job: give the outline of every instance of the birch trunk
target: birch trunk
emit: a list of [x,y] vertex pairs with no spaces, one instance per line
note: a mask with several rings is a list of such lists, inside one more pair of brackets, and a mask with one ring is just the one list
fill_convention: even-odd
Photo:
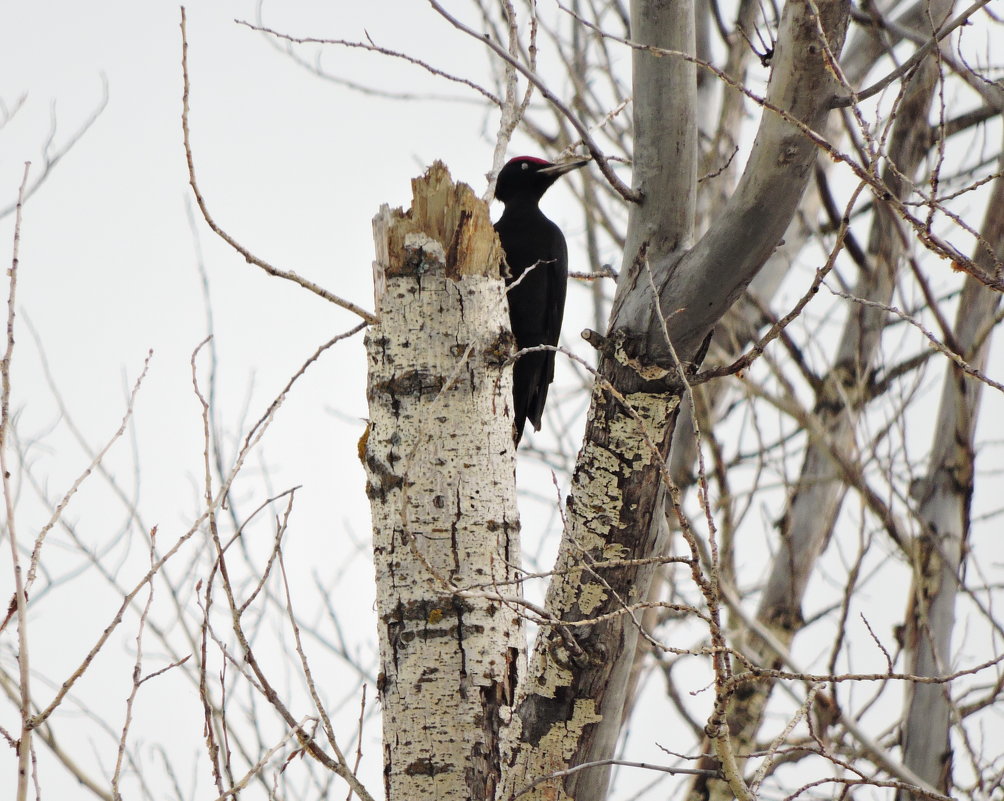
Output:
[[388,801],[492,799],[499,781],[499,730],[507,719],[525,647],[519,607],[501,600],[501,595],[518,599],[519,523],[516,505],[511,410],[511,370],[505,363],[512,346],[503,281],[499,277],[500,250],[485,207],[464,184],[454,187],[444,166],[437,164],[413,184],[414,201],[408,214],[383,208],[374,223],[378,260],[374,265],[380,323],[371,327],[366,338],[370,419],[364,454],[373,525],[381,663],[379,690],[383,714],[385,795]]

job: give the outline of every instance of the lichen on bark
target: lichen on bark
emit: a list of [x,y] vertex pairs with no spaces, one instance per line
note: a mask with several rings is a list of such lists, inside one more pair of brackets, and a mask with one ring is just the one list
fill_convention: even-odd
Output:
[[413,183],[415,197],[410,211],[382,209],[375,221],[377,306],[380,320],[367,335],[369,427],[364,456],[372,512],[381,658],[380,695],[383,710],[385,787],[388,800],[492,798],[499,779],[498,731],[507,719],[525,648],[519,611],[498,596],[518,596],[519,520],[516,508],[511,410],[511,370],[506,360],[512,348],[497,241],[485,207],[465,185],[453,185],[444,166],[436,165]]

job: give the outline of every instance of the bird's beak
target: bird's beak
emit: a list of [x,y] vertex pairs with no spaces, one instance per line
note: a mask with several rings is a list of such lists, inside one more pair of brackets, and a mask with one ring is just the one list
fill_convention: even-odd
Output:
[[556,178],[582,166],[588,163],[592,159],[586,158],[581,158],[552,165],[551,166],[540,169],[539,173],[555,177]]

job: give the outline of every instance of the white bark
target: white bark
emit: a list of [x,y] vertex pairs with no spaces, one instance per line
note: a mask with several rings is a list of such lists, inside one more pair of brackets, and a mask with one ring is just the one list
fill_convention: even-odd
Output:
[[516,506],[511,411],[511,369],[504,364],[511,347],[504,283],[498,277],[498,247],[485,208],[465,186],[454,190],[445,169],[439,164],[415,184],[415,200],[408,216],[383,210],[376,220],[379,323],[367,332],[370,418],[364,456],[373,521],[381,659],[380,696],[383,710],[385,785],[387,801],[492,799],[499,779],[499,729],[507,718],[525,645],[518,607],[499,601],[499,595],[518,598],[519,522]]
[[[673,254],[692,244],[696,210],[697,164],[697,79],[694,65],[678,57],[660,57],[639,48],[633,51],[633,112],[635,149],[633,155],[633,186],[643,197],[642,202],[631,205],[625,248],[625,264],[630,263],[644,242],[652,253]],[[631,38],[639,44],[689,53],[695,52],[695,25],[693,3],[687,0],[668,3],[657,0],[634,0],[631,5]]]

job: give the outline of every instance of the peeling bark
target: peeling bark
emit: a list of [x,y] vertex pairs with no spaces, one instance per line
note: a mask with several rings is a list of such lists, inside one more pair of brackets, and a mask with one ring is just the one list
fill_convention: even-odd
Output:
[[[661,544],[638,536],[637,515],[652,512],[658,495],[658,469],[670,432],[676,398],[668,395],[639,393],[626,398],[631,411],[601,388],[594,391],[585,447],[579,457],[568,502],[563,546],[548,589],[546,609],[562,609],[562,623],[541,630],[518,700],[512,726],[507,730],[505,756],[512,766],[500,797],[508,798],[547,774],[587,761],[576,753],[612,753],[619,731],[618,723],[631,662],[622,655],[633,653],[639,630],[624,609],[645,600],[654,565],[640,567],[623,563],[661,551]],[[605,795],[608,768],[596,768],[540,784],[528,798],[596,798]],[[613,618],[596,619],[612,611]]]
[[367,332],[369,421],[365,460],[373,523],[381,663],[379,690],[383,711],[385,788],[387,801],[492,799],[500,779],[499,730],[508,718],[525,650],[521,616],[498,596],[518,597],[519,525],[515,494],[511,404],[511,369],[505,362],[512,349],[497,241],[485,207],[465,185],[454,186],[439,163],[415,183],[412,209],[406,214],[384,208],[375,220],[378,323]]
[[[557,570],[548,593],[547,609],[558,621],[591,623],[545,630],[535,647],[525,691],[521,692],[513,727],[513,780],[506,782],[504,798],[554,771],[612,756],[640,626],[625,607],[646,598],[653,571],[651,563],[614,566],[589,572],[590,560],[648,559],[661,553],[660,528],[652,525],[681,388],[666,341],[666,329],[682,361],[693,360],[708,332],[763,265],[791,220],[810,174],[816,148],[795,124],[765,110],[755,147],[735,193],[722,214],[693,249],[680,256],[693,231],[693,189],[681,196],[645,190],[653,175],[644,165],[657,162],[663,174],[679,160],[684,177],[696,162],[696,149],[685,150],[690,139],[674,126],[695,126],[692,102],[697,81],[673,57],[654,58],[647,51],[635,56],[636,182],[645,198],[631,214],[624,261],[609,329],[615,352],[605,353],[600,371],[640,414],[650,432],[646,442],[637,423],[600,383],[594,391],[584,446],[578,458]],[[815,3],[819,18],[803,3],[786,4],[767,100],[810,128],[819,128],[837,86],[826,64],[826,51],[840,52],[849,11],[845,1]],[[686,17],[688,4],[640,3],[633,8],[633,38],[685,50],[689,45],[665,33],[669,16]],[[592,800],[606,797],[607,770],[595,768],[537,785],[527,798]],[[668,131],[649,124],[646,105],[638,102],[639,88],[662,98],[671,93],[680,105]],[[643,10],[659,21],[639,36],[637,21]],[[820,43],[819,27],[826,31],[827,48]],[[650,284],[656,284],[660,304],[655,304]],[[693,30],[692,15],[682,34]]]

